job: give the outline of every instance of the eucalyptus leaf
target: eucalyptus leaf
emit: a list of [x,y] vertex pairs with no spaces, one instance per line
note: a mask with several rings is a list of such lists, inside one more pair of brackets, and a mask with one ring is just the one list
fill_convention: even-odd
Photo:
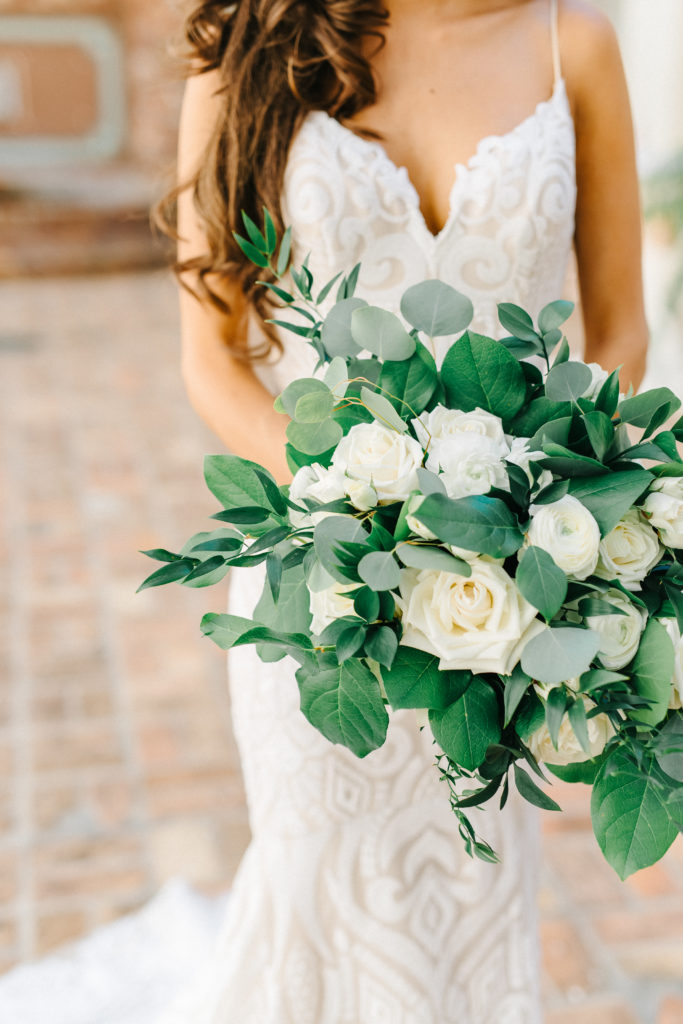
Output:
[[366,387],[362,387],[360,396],[363,403],[370,411],[375,418],[383,425],[395,430],[399,433],[405,433],[407,430],[407,424],[399,415],[390,401],[382,395],[372,391]]
[[585,392],[590,387],[592,380],[592,372],[585,363],[571,361],[554,365],[546,378],[545,390],[547,398],[552,401],[561,402],[568,401],[575,403]]
[[324,382],[333,394],[336,401],[340,401],[345,395],[348,387],[349,375],[346,360],[339,356],[335,356],[328,365],[324,375]]
[[294,412],[294,418],[297,422],[311,424],[319,424],[328,419],[334,410],[335,400],[330,390],[311,392],[300,397],[296,404]]
[[474,310],[471,300],[444,282],[436,279],[431,279],[419,283],[409,288],[402,297],[400,307],[402,315],[411,325],[430,337],[439,337],[459,333],[468,327],[474,315]]
[[345,298],[335,304],[325,318],[321,333],[321,340],[328,355],[332,357],[346,357],[354,355],[360,351],[360,347],[354,340],[351,330],[352,317],[355,311],[368,305],[365,301],[359,298]]
[[380,308],[366,305],[353,311],[351,318],[351,330],[354,341],[361,350],[366,350],[376,355],[382,360],[398,360],[409,359],[417,349],[415,339],[408,333],[398,317],[394,314]]
[[636,709],[631,714],[632,719],[654,727],[665,717],[671,693],[671,681],[674,671],[674,651],[673,644],[665,627],[655,619],[650,619],[642,635],[639,647],[631,668],[632,679],[637,693],[651,702],[649,707]]
[[396,553],[403,564],[409,567],[419,569],[432,569],[437,571],[457,574],[466,577],[471,577],[471,567],[468,562],[453,555],[444,549],[433,545],[425,544],[403,543],[398,545]]
[[288,424],[286,432],[290,444],[299,451],[311,456],[321,455],[337,445],[343,436],[343,429],[341,425],[333,420],[329,419],[321,423],[302,423],[294,421]]
[[368,542],[368,533],[358,519],[348,516],[337,516],[331,515],[324,518],[314,527],[314,545],[319,561],[327,573],[340,582],[348,582],[348,578],[340,569],[341,563],[336,550],[338,544],[342,541],[357,543]]
[[363,556],[358,565],[358,572],[362,580],[374,591],[392,590],[399,586],[400,578],[400,568],[392,552],[375,551]]
[[498,307],[499,320],[502,326],[512,335],[524,341],[533,341],[539,338],[538,333],[535,329],[530,315],[520,307],[512,303],[500,303]]
[[581,675],[588,669],[600,646],[599,636],[590,630],[570,627],[558,628],[550,627],[531,639],[526,645],[522,653],[521,663],[524,671],[535,680],[554,686]]
[[387,669],[390,669],[394,661],[398,648],[398,639],[395,631],[387,625],[373,626],[369,631],[365,643],[365,650],[367,657],[372,659]]
[[552,619],[566,599],[568,583],[567,576],[556,564],[551,555],[541,548],[529,545],[524,551],[519,561],[516,576],[516,583],[523,596],[548,620]]
[[572,302],[564,300],[555,300],[544,307],[541,311],[538,318],[539,329],[544,333],[560,327],[568,320],[574,310],[575,306]]

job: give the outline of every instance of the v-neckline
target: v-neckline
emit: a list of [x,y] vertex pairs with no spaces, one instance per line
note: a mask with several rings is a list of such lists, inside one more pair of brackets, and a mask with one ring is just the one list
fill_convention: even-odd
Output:
[[526,129],[547,109],[555,103],[558,97],[567,97],[564,77],[557,77],[550,98],[539,101],[533,111],[514,126],[508,132],[488,134],[479,140],[473,153],[466,162],[455,162],[453,171],[454,175],[449,197],[447,217],[442,227],[436,233],[430,229],[423,212],[421,196],[414,184],[406,167],[398,164],[390,157],[381,141],[367,138],[355,132],[324,110],[311,111],[307,117],[319,116],[350,140],[354,140],[360,147],[376,154],[389,172],[402,178],[411,197],[413,211],[422,231],[432,245],[437,245],[450,229],[456,214],[455,196],[463,181],[477,166],[484,150],[494,144],[504,143]]

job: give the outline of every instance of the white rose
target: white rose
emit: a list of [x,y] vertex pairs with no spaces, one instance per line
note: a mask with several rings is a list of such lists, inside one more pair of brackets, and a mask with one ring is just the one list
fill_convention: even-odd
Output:
[[593,362],[586,365],[591,370],[592,378],[591,383],[581,396],[592,401],[596,399],[602,386],[610,374],[598,364]]
[[367,482],[346,477],[344,481],[345,492],[356,509],[363,511],[367,511],[376,506],[378,502],[377,491]]
[[544,549],[551,555],[558,567],[577,580],[584,580],[594,572],[597,563],[600,541],[600,533],[598,525],[591,513],[574,497],[567,495],[561,499],[545,506],[532,506],[531,511],[533,516],[527,537],[528,544]]
[[660,621],[666,628],[673,642],[675,655],[674,666],[674,673],[672,679],[672,687],[669,708],[674,710],[683,709],[683,642],[676,619],[663,620]]
[[531,463],[544,457],[544,453],[540,451],[529,451],[528,445],[530,438],[514,437],[511,442],[509,454],[505,456],[505,461],[519,466],[525,473],[532,487],[532,494],[538,492],[553,482],[553,476],[550,470],[542,470],[535,484],[531,468]]
[[440,475],[449,497],[456,498],[487,493],[492,487],[505,488],[509,485],[504,463],[501,458],[500,448],[495,441],[481,435],[463,433],[448,440],[435,443],[429,451],[426,467],[434,472],[441,471]]
[[[326,503],[345,498],[343,475],[333,469],[328,469],[317,463],[310,466],[305,466],[298,470],[294,477],[290,486],[289,496],[292,501],[303,506],[303,498],[310,498]],[[316,524],[329,513],[322,511],[311,514],[300,512],[290,509],[290,520],[295,527],[302,528]]]
[[[590,754],[583,750],[576,736],[567,713],[564,715],[559,731],[557,750],[553,744],[548,728],[544,722],[527,740],[527,745],[537,761],[550,764],[565,765],[584,761],[600,755],[614,731],[608,716],[604,714],[600,714],[587,720]],[[583,698],[587,711],[594,706],[587,698]]]
[[419,443],[415,439],[375,422],[356,424],[340,442],[332,458],[332,467],[350,478],[369,484],[375,489],[379,503],[406,499],[410,493],[418,488],[417,470],[421,465],[424,453]]
[[501,419],[494,415],[478,408],[469,412],[451,409],[438,405],[430,412],[424,412],[418,419],[412,420],[417,437],[424,447],[462,435],[476,435],[487,438],[497,446],[501,456],[509,450]]
[[664,477],[657,480],[651,485],[651,489],[642,507],[644,512],[648,515],[650,522],[659,532],[662,542],[669,547],[676,548],[683,548],[683,478],[677,477]]
[[662,553],[656,532],[642,517],[637,509],[631,509],[621,520],[601,541],[596,575],[607,580],[618,580],[626,589],[639,590],[641,582],[660,559]]
[[323,590],[316,592],[310,592],[309,608],[312,615],[311,631],[314,635],[318,635],[336,619],[353,613],[353,599],[347,596],[348,592],[358,588],[356,583],[345,584],[336,582],[333,585]]
[[643,630],[647,620],[647,613],[633,604],[629,599],[618,590],[610,589],[600,597],[625,613],[624,615],[614,614],[587,616],[585,620],[586,625],[600,637],[600,645],[598,656],[605,669],[617,670],[625,667],[633,658],[637,652]]
[[465,577],[458,574],[431,570],[402,570],[400,586],[404,644],[439,656],[441,670],[468,669],[476,673],[491,672],[509,674],[517,663],[524,645],[545,627],[536,617],[536,611],[521,595],[514,582],[500,565],[475,557],[471,563],[471,577]]

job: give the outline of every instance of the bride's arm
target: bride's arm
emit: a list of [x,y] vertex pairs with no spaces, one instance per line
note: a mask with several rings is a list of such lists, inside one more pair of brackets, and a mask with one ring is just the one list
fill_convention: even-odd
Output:
[[640,386],[645,370],[648,336],[644,308],[642,270],[641,213],[630,102],[616,36],[608,20],[577,0],[564,0],[560,29],[563,65],[574,110],[577,138],[577,196],[576,246],[586,342],[586,361],[596,361],[611,370],[623,364],[620,380],[623,389]]
[[[232,356],[228,345],[246,345],[247,306],[239,285],[221,284],[221,292],[232,311],[229,316],[207,302],[198,300],[184,288],[180,290],[182,352],[182,372],[189,398],[199,415],[232,452],[260,463],[270,470],[281,483],[291,478],[284,455],[286,418],[273,410],[273,397],[259,381],[248,363]],[[212,72],[188,80],[181,117],[178,168],[180,181],[186,181],[195,170],[203,156],[216,120],[219,100],[214,94],[218,84],[216,76]],[[192,192],[188,189],[179,196],[178,204],[179,258],[184,259],[207,252],[206,238],[194,207]],[[193,285],[192,275],[187,275],[188,284]]]

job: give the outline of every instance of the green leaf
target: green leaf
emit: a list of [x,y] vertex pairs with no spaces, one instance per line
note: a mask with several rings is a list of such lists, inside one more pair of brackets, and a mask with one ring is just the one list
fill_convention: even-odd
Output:
[[549,469],[555,474],[572,478],[596,477],[605,475],[605,466],[600,462],[589,457],[580,455],[569,449],[559,444],[550,442],[543,445],[543,451],[547,454],[538,463],[543,467]]
[[635,469],[631,471],[618,471],[591,478],[575,478],[570,481],[569,493],[581,501],[596,519],[603,537],[611,531],[645,491],[654,478],[652,474],[642,469]]
[[339,301],[332,307],[325,320],[322,328],[321,337],[322,342],[329,356],[349,357],[356,354],[361,350],[351,334],[351,323],[354,312],[368,305],[365,301],[359,298],[347,298]]
[[400,569],[392,552],[375,551],[363,556],[358,565],[358,572],[362,580],[374,591],[392,590],[399,586],[400,580]]
[[614,427],[609,417],[604,412],[596,411],[585,414],[583,421],[585,425],[589,440],[598,460],[603,461],[610,448],[614,438]]
[[374,627],[369,631],[365,645],[365,649],[367,656],[387,668],[391,668],[398,649],[398,641],[395,631],[388,626],[382,625]]
[[378,386],[393,405],[398,413],[403,416],[418,416],[425,408],[435,390],[438,380],[434,359],[422,344],[418,343],[414,355],[409,359],[396,361],[388,360],[383,363],[378,382]]
[[181,558],[163,566],[146,578],[136,591],[138,593],[146,589],[163,585],[183,579],[194,569],[196,562],[191,559]]
[[515,782],[520,795],[530,803],[544,810],[561,811],[561,807],[541,789],[519,765],[515,762],[514,769]]
[[335,356],[328,365],[324,375],[324,382],[333,394],[337,401],[341,400],[345,395],[348,387],[349,379],[349,373],[346,360],[339,356]]
[[318,424],[328,419],[334,410],[335,400],[331,392],[327,387],[325,391],[310,392],[301,396],[295,405],[294,418],[297,422],[303,423]]
[[411,358],[416,349],[415,339],[408,333],[400,320],[395,314],[379,308],[366,305],[352,312],[351,323],[352,338],[360,349],[369,351],[383,360],[399,360]]
[[468,331],[447,351],[441,370],[441,379],[444,386],[448,405],[466,411],[480,408],[506,419],[513,417],[518,412],[525,400],[526,389],[524,375],[517,359],[499,342]]
[[540,397],[533,400],[526,409],[516,417],[512,426],[514,433],[518,436],[533,436],[547,423],[571,414],[571,404],[567,402],[553,402],[545,397]]
[[336,550],[337,546],[340,542],[361,543],[367,542],[368,534],[359,520],[349,516],[327,516],[314,527],[314,543],[316,553],[321,564],[334,580],[341,582],[348,582],[348,578],[340,569],[341,563]]
[[507,727],[511,721],[521,701],[528,689],[531,683],[531,679],[522,669],[518,664],[513,670],[509,677],[502,677],[502,681],[504,685],[504,726]]
[[626,611],[609,601],[604,599],[587,597],[581,600],[578,605],[578,610],[584,618],[591,616],[616,615],[627,615]]
[[140,553],[152,559],[166,563],[170,563],[178,560],[182,556],[164,549],[153,549],[151,550],[141,550]]
[[541,332],[545,333],[558,328],[568,320],[575,308],[574,303],[564,300],[556,300],[545,306],[540,312],[538,320],[539,328]]
[[420,569],[434,569],[438,571],[453,573],[467,577],[471,577],[471,567],[468,562],[451,554],[443,548],[427,544],[401,543],[397,548],[398,557],[405,566]]
[[680,783],[683,783],[683,714],[680,710],[671,714],[657,737],[655,751],[657,762],[666,775]]
[[669,388],[663,387],[643,392],[621,402],[617,408],[622,421],[644,429],[643,439],[647,437],[680,408],[681,402]]
[[498,307],[499,320],[504,329],[517,338],[526,341],[535,341],[538,337],[538,333],[534,328],[533,321],[527,312],[520,307],[512,303],[500,303]]
[[616,370],[610,374],[601,387],[595,400],[595,406],[597,410],[603,412],[611,418],[616,411],[619,400],[619,370]]
[[675,658],[673,644],[664,626],[655,619],[650,619],[642,635],[640,644],[630,670],[635,689],[638,694],[652,702],[649,707],[636,709],[630,713],[630,718],[654,727],[665,717],[671,693],[671,680],[673,676]]
[[301,698],[301,709],[308,720],[332,743],[344,745],[361,759],[385,742],[388,723],[388,716],[381,694],[378,680],[369,668],[359,660],[351,659],[340,665],[327,665],[313,669],[303,667],[296,672]]
[[271,215],[267,208],[263,207],[265,235],[265,250],[270,255],[274,254],[277,244],[277,232]]
[[411,325],[431,338],[456,334],[466,329],[471,322],[474,312],[471,300],[457,291],[451,286],[437,279],[431,279],[419,283],[411,287],[404,293],[400,304],[401,314]]
[[622,880],[639,870],[653,864],[663,856],[676,838],[678,831],[668,812],[664,792],[653,774],[648,774],[634,764],[622,750],[616,750],[604,763],[596,778],[592,793],[591,810],[594,832],[605,857]]
[[528,642],[522,653],[521,663],[524,671],[535,680],[552,685],[556,685],[581,675],[588,669],[599,648],[599,636],[590,630],[570,627],[547,628]]
[[518,360],[522,360],[532,355],[541,355],[543,351],[543,346],[540,338],[537,337],[530,341],[526,341],[513,337],[504,337],[500,339],[500,343],[504,345]]
[[207,455],[204,460],[204,474],[207,485],[225,510],[244,507],[256,507],[274,510],[260,475],[264,473],[263,468],[254,462],[232,455]]
[[593,669],[582,674],[580,678],[580,688],[583,693],[589,694],[596,690],[615,683],[625,681],[628,677],[622,674],[601,669]]
[[346,629],[341,632],[336,641],[336,657],[339,664],[341,664],[356,654],[363,645],[366,634],[366,625],[357,624]]
[[385,426],[395,430],[399,433],[405,433],[407,430],[407,424],[397,412],[394,406],[389,400],[379,393],[372,391],[366,387],[362,387],[360,394],[361,400],[370,411],[375,419],[376,419]]
[[546,396],[552,401],[561,402],[568,401],[575,403],[585,392],[589,388],[592,381],[592,373],[588,366],[584,363],[572,361],[553,366],[547,377],[545,388]]
[[[553,365],[557,365],[568,362],[570,358],[570,349],[568,341],[566,337],[557,338],[557,341],[561,341],[560,346],[554,360]],[[550,343],[555,334],[561,335],[560,331],[554,331],[544,335],[544,341],[549,351],[551,347]]]
[[443,542],[496,557],[508,557],[520,548],[524,539],[515,516],[505,503],[499,499],[480,496],[452,499],[440,494],[430,494],[423,500],[415,517]]
[[561,480],[553,483],[542,489],[533,499],[535,505],[551,504],[558,501],[568,493],[569,487],[569,480]]
[[585,753],[590,755],[591,749],[589,734],[588,729],[586,708],[582,699],[578,699],[573,702],[569,708],[568,714],[569,720],[575,735]]
[[593,785],[598,771],[602,763],[602,758],[596,758],[578,762],[574,762],[567,765],[557,765],[546,762],[544,764],[547,770],[563,781],[570,783],[582,783],[588,785]]
[[182,582],[182,584],[194,587],[204,587],[212,585],[224,577],[230,566],[221,555],[217,555],[207,559],[189,573]]
[[288,424],[286,432],[288,440],[293,447],[307,455],[320,455],[334,447],[340,442],[343,436],[343,429],[341,425],[333,420],[327,420],[322,423],[301,423],[293,421]]
[[429,708],[442,711],[461,697],[473,679],[471,673],[462,671],[440,671],[439,666],[439,658],[426,652],[400,644],[390,670],[383,673],[383,681],[389,702],[393,709],[412,708]]
[[491,686],[482,677],[474,676],[470,684],[461,697],[443,711],[429,710],[429,721],[437,744],[449,758],[464,770],[473,771],[481,765],[490,744],[495,743],[500,739],[501,731],[497,697]]
[[516,575],[517,586],[526,600],[539,610],[546,620],[552,619],[564,602],[567,594],[568,581],[566,575],[556,564],[551,556],[543,549],[530,545],[521,555]]
[[378,594],[369,587],[363,587],[356,595],[354,599],[354,610],[358,616],[368,622],[373,622],[379,618],[380,603]]
[[291,252],[292,236],[291,231],[291,227],[288,227],[283,236],[280,246],[277,267],[277,276],[282,277],[285,273],[289,264]]
[[268,553],[266,560],[266,575],[272,598],[274,604],[278,604],[283,573],[284,570],[282,557],[274,551]]
[[245,635],[257,625],[252,619],[233,615],[209,613],[202,618],[201,625],[202,634],[209,637],[223,650],[229,650],[234,646],[241,636]]
[[545,720],[553,745],[557,749],[560,728],[562,723],[567,706],[568,700],[567,695],[563,687],[555,687],[549,691],[545,704]]
[[295,417],[296,409],[298,403],[301,398],[308,395],[328,395],[330,391],[326,384],[316,378],[309,377],[307,378],[300,378],[293,381],[286,387],[279,397],[282,408],[286,414],[293,418]]
[[267,268],[269,262],[267,257],[249,241],[234,231],[233,236],[239,247],[248,260],[260,268]]

